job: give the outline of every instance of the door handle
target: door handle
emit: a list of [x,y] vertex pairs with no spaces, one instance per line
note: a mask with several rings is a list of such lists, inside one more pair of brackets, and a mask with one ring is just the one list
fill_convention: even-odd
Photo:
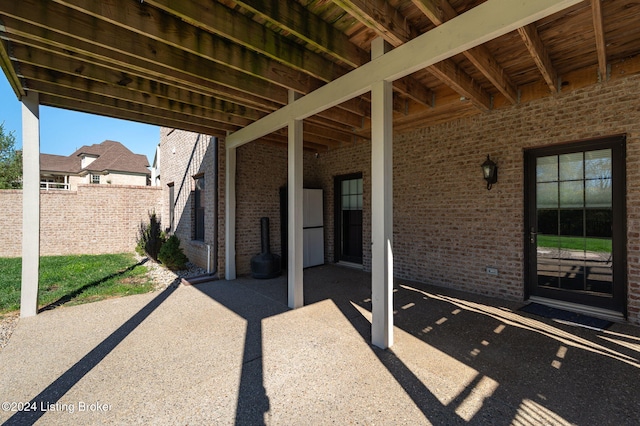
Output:
[[536,233],[534,228],[531,228],[530,235],[530,243],[532,244],[536,244],[536,239],[537,233]]

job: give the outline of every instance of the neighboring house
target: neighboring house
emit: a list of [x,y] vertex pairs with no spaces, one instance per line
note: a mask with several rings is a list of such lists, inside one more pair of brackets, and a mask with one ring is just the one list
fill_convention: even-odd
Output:
[[160,144],[157,145],[154,156],[153,163],[151,167],[151,177],[150,186],[161,186],[160,169]]
[[140,186],[145,186],[149,185],[150,174],[148,161],[145,155],[133,153],[119,142],[107,140],[101,143],[82,147],[69,156],[45,154],[40,154],[41,189],[54,190],[76,190],[79,184],[110,184]]

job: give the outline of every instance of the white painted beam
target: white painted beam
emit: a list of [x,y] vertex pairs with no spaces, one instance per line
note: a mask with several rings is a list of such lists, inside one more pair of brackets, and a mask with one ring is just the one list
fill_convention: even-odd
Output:
[[28,317],[37,315],[38,307],[39,265],[40,251],[40,165],[39,161],[40,151],[39,104],[39,96],[37,92],[29,91],[22,99],[23,180],[22,269],[20,317]]
[[387,54],[368,63],[333,81],[244,128],[229,135],[227,139],[228,147],[237,147],[285,127],[293,120],[301,120],[369,91],[373,83],[385,80],[391,82],[512,31],[576,4],[584,0],[489,0],[484,3],[468,11],[395,49]]
[[[288,125],[288,255],[288,306],[293,309],[302,307],[304,303],[303,292],[303,177],[303,120],[292,120]],[[289,91],[289,101],[294,102],[298,95],[293,92]]]
[[236,251],[235,247],[236,239],[236,148],[226,148],[225,188],[225,280],[232,280],[236,279]]
[[[371,183],[372,251],[372,343],[381,348],[385,349],[393,345],[393,185],[392,172],[393,164],[392,160],[393,134],[393,90],[391,82],[383,80],[372,84],[371,102],[372,142]],[[391,47],[381,38],[376,38],[372,44],[372,58],[382,57]]]

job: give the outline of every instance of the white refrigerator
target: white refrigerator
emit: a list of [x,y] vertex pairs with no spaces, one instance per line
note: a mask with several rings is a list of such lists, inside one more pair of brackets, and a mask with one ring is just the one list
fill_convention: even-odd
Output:
[[310,189],[304,188],[303,194],[303,268],[324,264],[324,239],[323,216],[323,189]]

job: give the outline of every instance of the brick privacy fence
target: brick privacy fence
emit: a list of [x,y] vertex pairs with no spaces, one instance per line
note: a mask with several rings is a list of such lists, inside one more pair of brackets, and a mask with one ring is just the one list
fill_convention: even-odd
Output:
[[[139,225],[142,220],[148,221],[148,212],[155,210],[159,215],[161,208],[161,189],[156,187],[108,185],[87,185],[78,185],[78,191],[40,191],[41,210],[40,255],[97,254],[131,252],[135,248]],[[5,220],[0,230],[0,257],[20,257],[22,248],[22,190],[2,190],[0,194],[0,214]]]

